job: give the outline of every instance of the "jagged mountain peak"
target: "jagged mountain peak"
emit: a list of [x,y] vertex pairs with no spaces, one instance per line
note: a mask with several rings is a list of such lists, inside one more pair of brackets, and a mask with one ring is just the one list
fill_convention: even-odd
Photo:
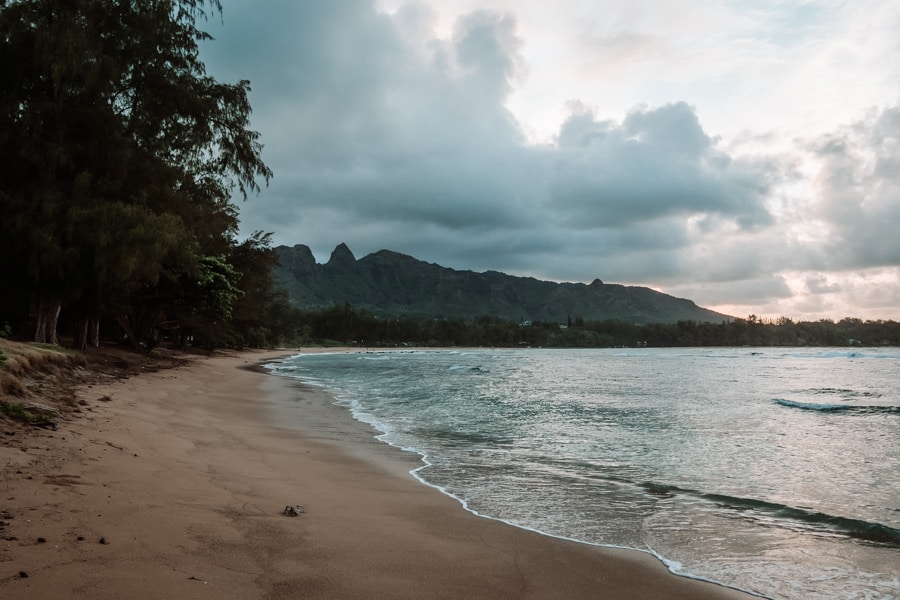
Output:
[[357,260],[346,244],[338,244],[326,265],[309,265],[311,254],[305,245],[275,247],[281,261],[272,274],[276,284],[287,292],[291,302],[300,308],[314,310],[346,303],[384,317],[449,318],[471,319],[487,315],[517,321],[528,320],[566,323],[567,319],[580,317],[586,320],[620,320],[633,323],[689,321],[719,322],[732,318],[698,306],[690,300],[678,298],[644,287],[607,284],[596,278],[592,283],[557,283],[491,271],[486,272],[458,271],[389,250],[381,250]]
[[351,267],[356,263],[356,259],[353,253],[345,243],[340,243],[332,252],[329,260],[326,264],[326,267]]

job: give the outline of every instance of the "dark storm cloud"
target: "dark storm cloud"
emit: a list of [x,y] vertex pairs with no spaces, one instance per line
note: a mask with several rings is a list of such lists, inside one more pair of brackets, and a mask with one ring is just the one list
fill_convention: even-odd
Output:
[[278,243],[309,243],[320,258],[342,240],[359,255],[385,247],[451,266],[515,271],[557,279],[590,280],[597,276],[638,282],[690,271],[694,267],[676,253],[691,242],[685,219],[692,217],[712,228],[726,222],[745,230],[771,221],[763,201],[775,176],[767,165],[732,159],[703,128],[694,110],[685,103],[635,108],[620,121],[600,120],[587,108],[575,102],[555,145],[528,146],[521,128],[504,104],[524,70],[513,16],[480,11],[459,18],[448,39],[438,39],[430,28],[430,14],[424,6],[410,6],[391,16],[375,11],[371,2],[355,0],[335,3],[295,2],[227,5],[224,29],[212,32],[219,39],[203,51],[212,72],[229,79],[248,78],[253,84],[254,126],[262,132],[266,157],[277,174],[270,189],[242,210],[243,228],[275,231]]
[[[268,24],[275,29],[256,46],[242,45],[243,61],[270,72],[263,82],[254,85],[255,126],[263,131],[277,177],[266,206],[258,207],[262,215],[278,216],[264,225],[277,225],[281,238],[289,238],[298,226],[297,239],[306,236],[304,211],[319,206],[340,212],[345,223],[360,219],[432,224],[454,230],[518,221],[514,201],[516,182],[522,179],[513,173],[528,164],[521,156],[522,136],[513,118],[502,105],[518,62],[511,19],[479,12],[459,22],[449,43],[433,42],[423,54],[413,40],[401,39],[397,24],[360,2],[350,11],[343,2],[285,18],[284,23],[304,22],[301,32],[278,32],[281,22]],[[225,51],[210,62],[223,62],[233,51]],[[288,211],[270,204],[295,203]],[[268,39],[278,40],[276,48],[266,48]],[[282,78],[271,77],[271,70],[284,74]]]

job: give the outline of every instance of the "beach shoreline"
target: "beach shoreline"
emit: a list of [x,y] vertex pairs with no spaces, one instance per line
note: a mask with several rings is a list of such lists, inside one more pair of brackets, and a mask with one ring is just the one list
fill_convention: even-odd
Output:
[[[58,431],[30,430],[24,449],[0,446],[0,462],[5,480],[0,489],[4,525],[0,534],[0,595],[4,598],[493,598],[737,599],[754,597],[719,585],[672,575],[660,561],[647,553],[594,546],[552,537],[466,512],[457,500],[417,480],[408,472],[420,465],[417,457],[376,440],[374,431],[334,403],[324,390],[269,374],[257,366],[297,352],[283,351],[234,353],[194,359],[182,366],[77,390],[90,409],[85,416],[64,423]],[[283,516],[287,507],[295,507],[298,516]]]

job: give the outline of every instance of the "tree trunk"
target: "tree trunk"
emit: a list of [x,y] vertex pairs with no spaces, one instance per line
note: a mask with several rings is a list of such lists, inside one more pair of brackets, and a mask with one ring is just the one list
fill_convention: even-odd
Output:
[[61,309],[61,300],[47,298],[42,296],[38,304],[36,328],[34,342],[58,345],[57,328],[58,319]]
[[129,342],[136,351],[142,351],[136,338],[128,316],[117,316],[117,322],[125,333],[127,341]]
[[79,350],[86,350],[88,346],[95,347],[99,347],[99,331],[100,321],[98,317],[85,317],[76,321],[74,327],[74,335],[73,348]]
[[88,331],[88,318],[84,318],[76,321],[74,326],[73,341],[73,348],[76,350],[86,350]]
[[88,322],[87,341],[86,339],[87,345],[94,347],[99,347],[100,343],[100,321],[99,317],[91,317]]

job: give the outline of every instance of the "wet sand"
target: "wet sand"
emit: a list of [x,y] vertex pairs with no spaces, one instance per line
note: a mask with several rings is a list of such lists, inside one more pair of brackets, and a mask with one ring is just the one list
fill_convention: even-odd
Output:
[[[673,576],[659,561],[644,553],[606,549],[552,538],[470,514],[455,500],[415,480],[408,472],[419,464],[417,458],[374,440],[372,431],[335,405],[324,391],[266,374],[253,365],[286,352],[253,352],[194,359],[187,365],[77,391],[91,410],[80,418],[62,423],[58,431],[30,430],[26,449],[0,447],[0,594],[4,600],[33,598],[138,599],[152,598],[267,599],[582,599],[739,599],[751,596],[716,585]],[[283,516],[286,506],[301,507],[298,516]]]

